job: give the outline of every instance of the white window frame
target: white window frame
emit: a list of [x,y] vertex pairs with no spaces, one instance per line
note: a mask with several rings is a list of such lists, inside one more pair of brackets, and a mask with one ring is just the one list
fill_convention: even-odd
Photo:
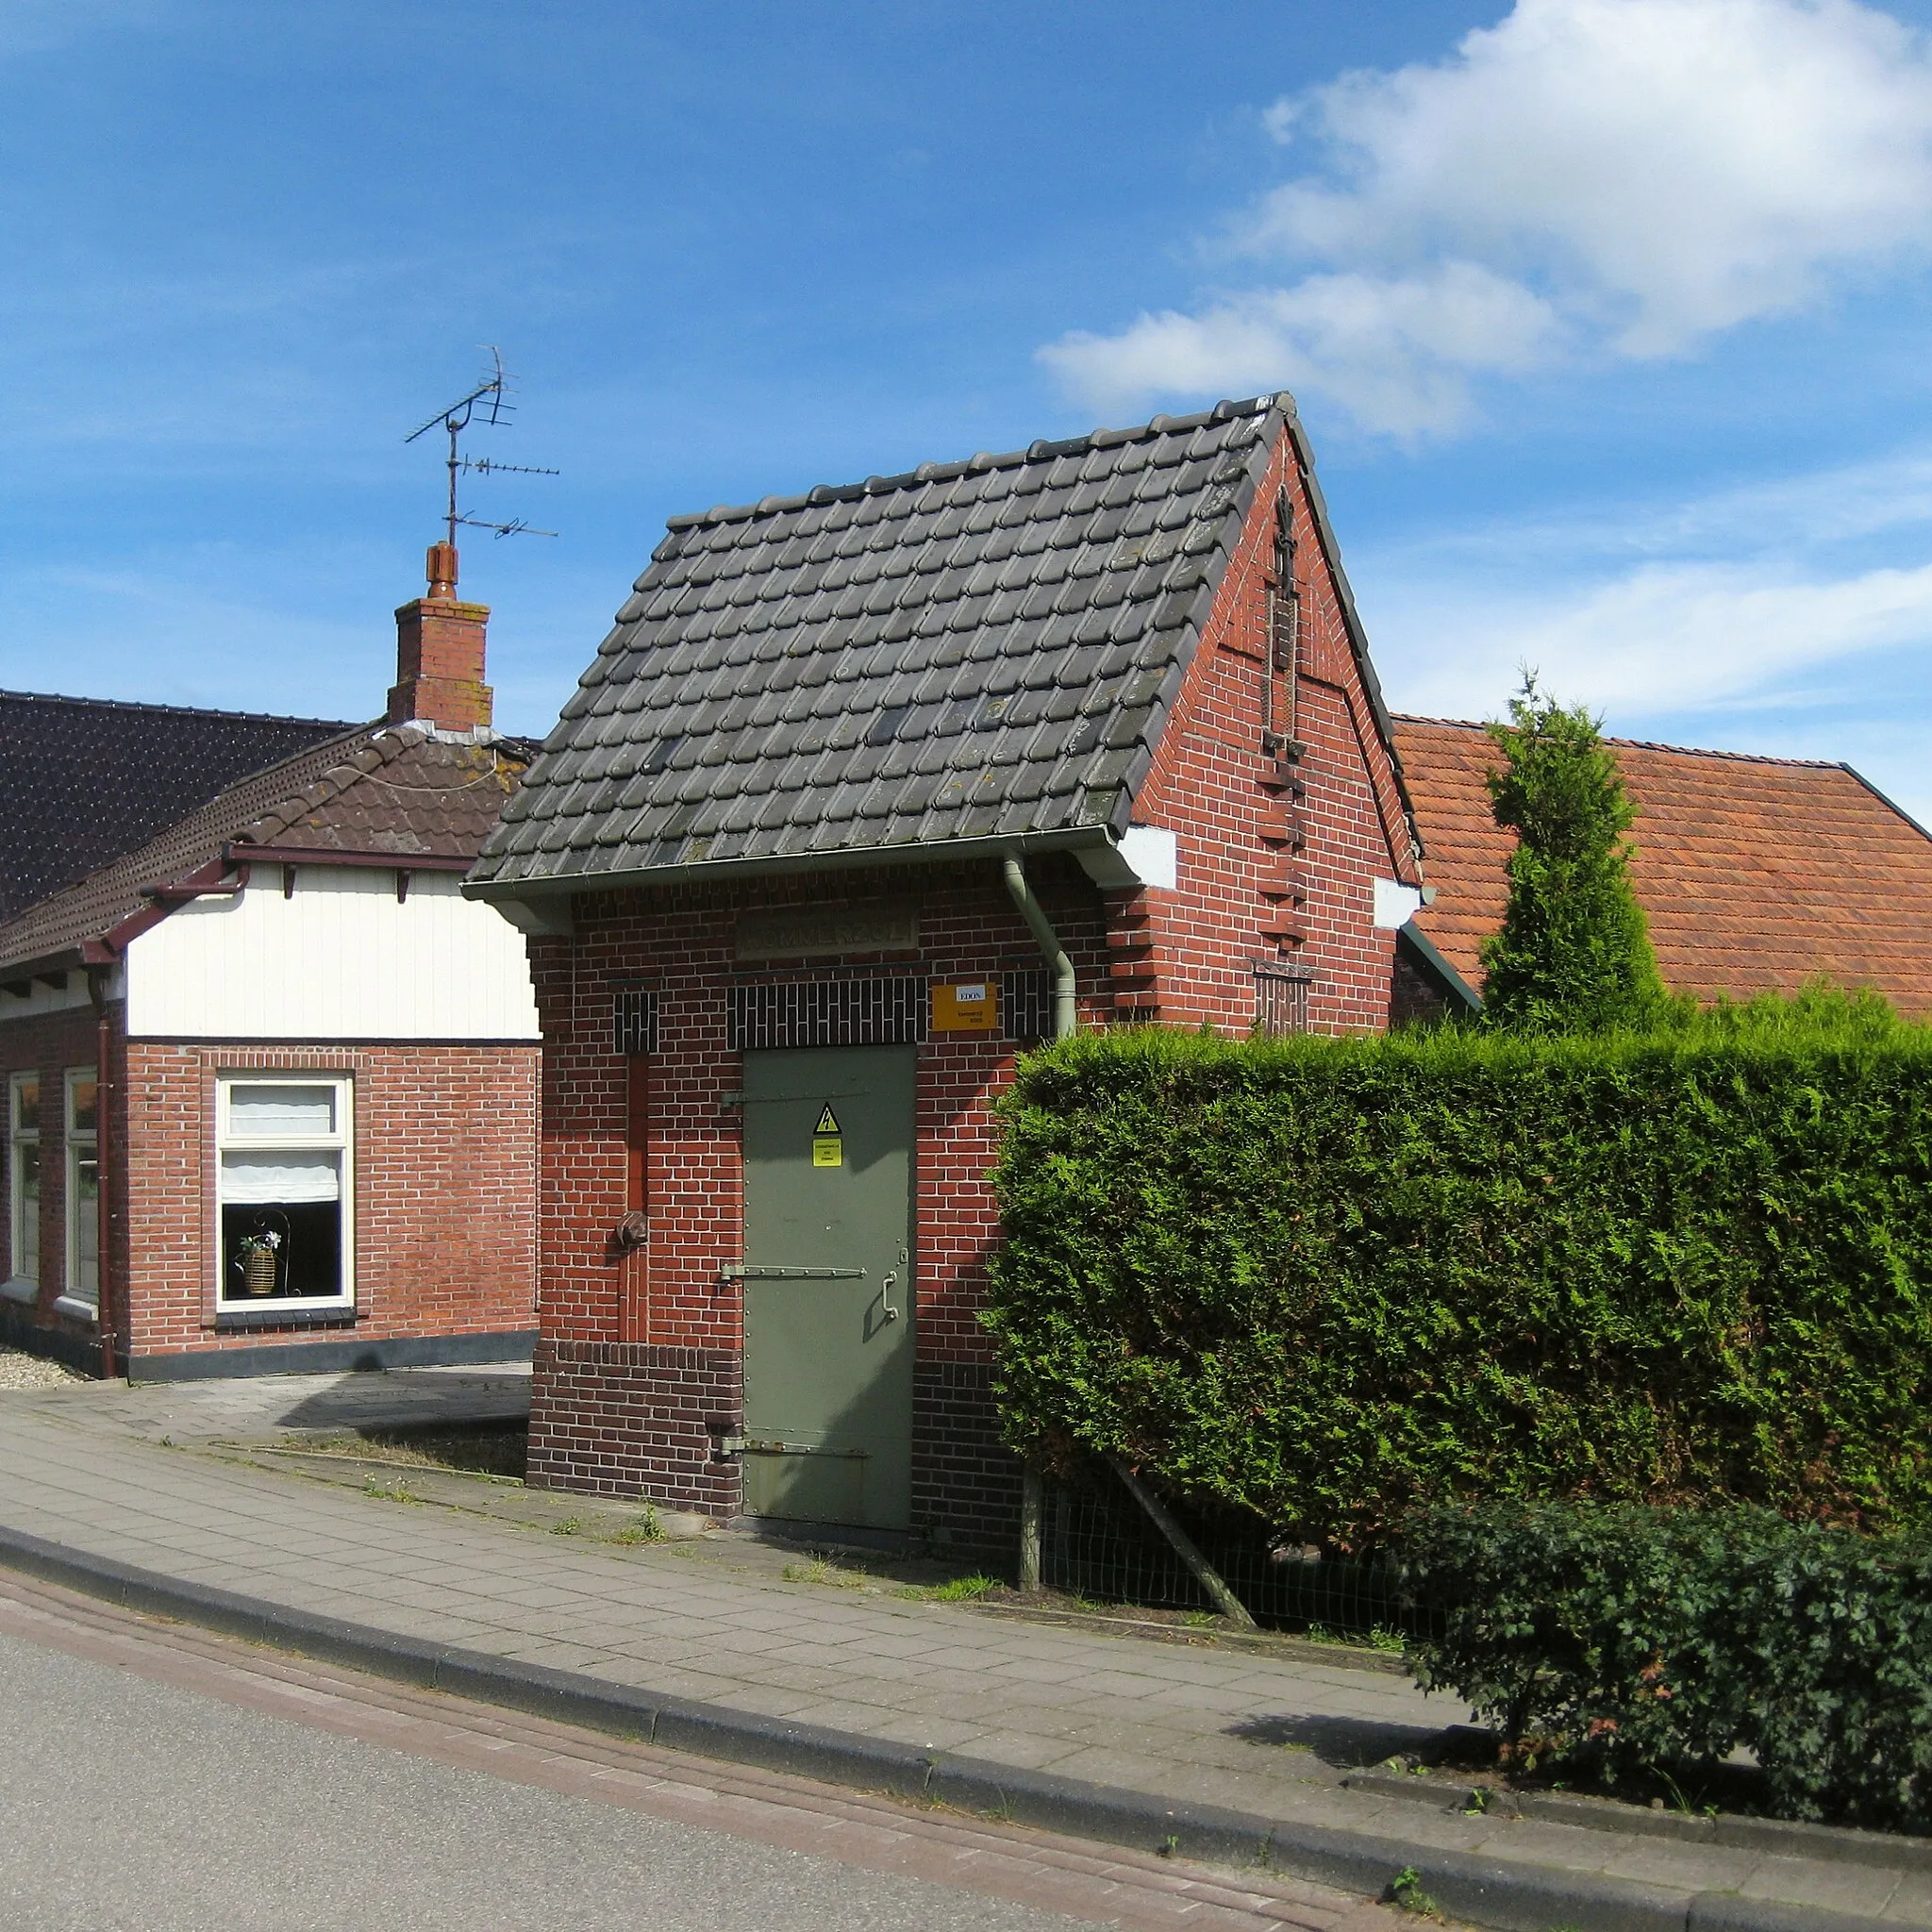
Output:
[[[19,1154],[24,1145],[35,1148],[37,1157],[42,1138],[39,1117],[42,1081],[39,1072],[24,1071],[10,1074],[8,1084],[8,1152],[9,1247],[9,1289],[38,1291],[42,1241],[40,1208],[44,1191],[44,1173],[38,1168],[33,1233],[34,1262],[30,1270],[26,1258],[26,1215],[25,1211],[25,1176]],[[20,1126],[22,1092],[30,1083],[36,1090],[36,1125],[30,1129]]]
[[[215,1173],[216,1202],[214,1253],[217,1315],[228,1315],[245,1311],[278,1316],[315,1311],[352,1311],[356,1305],[355,1174],[353,1074],[280,1068],[223,1073],[217,1078]],[[224,1155],[229,1152],[338,1150],[341,1284],[335,1295],[255,1297],[228,1292],[225,1225]],[[325,1088],[335,1093],[335,1131],[325,1135],[277,1134],[258,1137],[234,1127],[231,1104],[235,1089],[259,1086]]]
[[[61,1312],[92,1321],[98,1321],[99,1285],[99,1256],[97,1247],[95,1282],[89,1288],[79,1282],[79,1252],[85,1216],[80,1210],[79,1166],[83,1154],[94,1159],[97,1190],[101,1182],[98,1160],[100,1095],[96,1085],[94,1128],[75,1128],[75,1090],[83,1083],[97,1083],[97,1068],[90,1066],[67,1069],[62,1083],[64,1265],[62,1278],[63,1290],[55,1306]],[[98,1201],[90,1210],[98,1241]]]

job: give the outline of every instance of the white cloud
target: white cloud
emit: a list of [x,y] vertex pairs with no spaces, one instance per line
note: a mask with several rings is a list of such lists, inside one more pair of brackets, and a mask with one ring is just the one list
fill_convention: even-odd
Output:
[[1932,565],[1803,578],[1768,563],[1674,562],[1643,565],[1609,579],[1526,597],[1434,593],[1389,598],[1374,625],[1376,654],[1397,706],[1425,714],[1465,716],[1491,713],[1503,704],[1524,664],[1537,668],[1546,690],[1629,723],[1649,715],[1793,702],[1793,685],[1825,667],[1870,652],[1932,641]]
[[[1041,353],[1074,389],[1112,407],[1131,376],[1142,394],[1289,384],[1325,391],[1377,428],[1450,428],[1467,414],[1470,374],[1535,367],[1559,340],[1559,316],[1574,346],[1631,358],[1680,353],[1714,332],[1808,304],[1844,276],[1921,255],[1932,238],[1932,63],[1922,37],[1857,0],[1520,0],[1499,25],[1473,32],[1441,63],[1349,75],[1274,109],[1269,124],[1282,141],[1319,143],[1327,166],[1275,190],[1236,225],[1236,252],[1319,270],[1288,287],[1215,299],[1202,315],[1143,317],[1119,336],[1071,336]],[[1482,303],[1418,304],[1419,289],[1482,289]],[[1350,291],[1355,334],[1332,326],[1338,286]]]
[[1076,334],[1041,351],[1042,358],[1101,410],[1130,408],[1147,392],[1287,389],[1337,401],[1369,428],[1404,437],[1458,427],[1469,413],[1468,373],[1527,369],[1547,358],[1560,335],[1557,318],[1547,304],[1521,285],[1458,261],[1418,275],[1389,279],[1354,274],[1312,275],[1291,289],[1231,297],[1200,315],[1148,314],[1112,339]]

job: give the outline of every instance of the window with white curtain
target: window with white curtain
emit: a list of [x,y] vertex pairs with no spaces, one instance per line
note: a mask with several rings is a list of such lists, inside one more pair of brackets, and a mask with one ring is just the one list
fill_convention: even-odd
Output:
[[354,1295],[352,1082],[346,1075],[272,1074],[224,1076],[220,1084],[217,1188],[221,1230],[220,1307],[230,1310],[251,1307],[287,1311],[351,1306]]
[[64,1298],[97,1312],[99,1292],[98,1244],[99,1221],[98,1097],[96,1071],[91,1067],[68,1070],[64,1083],[65,1244]]
[[8,1084],[8,1181],[9,1185],[10,1277],[19,1283],[37,1283],[40,1275],[41,1212],[40,1079],[37,1073],[12,1074]]

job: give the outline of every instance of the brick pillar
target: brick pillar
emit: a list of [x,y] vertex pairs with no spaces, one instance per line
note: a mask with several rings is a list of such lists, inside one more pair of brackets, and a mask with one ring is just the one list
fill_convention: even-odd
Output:
[[397,681],[389,693],[387,719],[392,724],[417,720],[456,731],[491,724],[493,694],[484,679],[488,607],[458,601],[456,592],[458,560],[455,546],[441,541],[429,547],[426,562],[428,594],[396,609],[398,636]]

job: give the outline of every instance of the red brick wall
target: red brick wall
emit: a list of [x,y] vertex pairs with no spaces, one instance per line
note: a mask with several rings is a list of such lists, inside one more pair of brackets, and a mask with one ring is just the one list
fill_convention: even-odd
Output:
[[340,1317],[291,1316],[289,1326],[218,1328],[214,1303],[219,1225],[214,1198],[216,1076],[225,1072],[277,1069],[349,1073],[354,1080],[356,1308],[352,1333],[358,1341],[525,1331],[534,1322],[538,1050],[532,1047],[403,1044],[351,1046],[188,1045],[137,1041],[128,1044],[125,1154],[130,1352],[138,1358],[180,1352],[322,1340],[341,1332]]
[[[1283,438],[1259,490],[1137,804],[1135,821],[1179,833],[1179,879],[1175,891],[1144,893],[1122,909],[1145,920],[1143,946],[1129,928],[1119,932],[1114,959],[1121,1004],[1169,1021],[1244,1032],[1256,1022],[1255,960],[1310,969],[1309,1024],[1314,1031],[1370,1031],[1387,1024],[1394,934],[1372,925],[1374,877],[1416,881],[1418,874],[1392,767],[1378,734],[1349,641],[1339,588],[1321,551],[1307,492],[1291,443]],[[1292,769],[1302,798],[1262,754],[1271,580],[1274,567],[1277,490],[1290,495],[1301,617],[1293,734],[1303,748]],[[1279,911],[1304,937],[1280,941],[1261,929]],[[1298,876],[1298,895],[1269,896],[1286,874]]]
[[[544,1337],[532,1423],[531,1480],[546,1486],[645,1494],[676,1507],[736,1510],[736,1465],[712,1459],[709,1437],[691,1427],[690,1363],[740,1350],[741,1291],[721,1270],[741,1257],[741,1112],[723,1102],[742,1086],[741,1057],[728,1047],[728,991],[736,981],[892,976],[971,979],[1041,969],[1041,956],[991,861],[849,873],[822,877],[592,896],[577,901],[575,941],[532,942],[533,972],[544,1037],[540,1322]],[[991,1100],[1010,1079],[1015,1042],[987,1036],[933,1034],[920,1049],[916,1088],[915,1207],[916,1346],[923,1377],[929,1362],[985,1364],[990,1351],[976,1321],[998,1220],[986,1176],[996,1153]],[[736,918],[745,908],[873,901],[909,897],[921,905],[921,951],[740,968],[734,955]],[[626,1208],[626,1072],[613,1042],[612,1006],[619,988],[642,982],[658,992],[658,1053],[653,1061],[646,1171],[649,1256],[626,1261],[609,1238]],[[1034,888],[1076,964],[1088,1025],[1108,1020],[1103,898],[1073,860],[1060,857],[1029,864]],[[947,1482],[942,1453],[922,1456],[914,1510],[929,1514]],[[610,1452],[624,1443],[632,1477],[613,1475]],[[981,1462],[1001,1453],[981,1439],[972,1452]]]
[[649,1498],[673,1507],[729,1517],[739,1507],[738,1465],[723,1453],[721,1438],[737,1433],[741,1407],[741,1355],[735,1349],[701,1349],[543,1338],[536,1355],[528,1479],[531,1486]]

